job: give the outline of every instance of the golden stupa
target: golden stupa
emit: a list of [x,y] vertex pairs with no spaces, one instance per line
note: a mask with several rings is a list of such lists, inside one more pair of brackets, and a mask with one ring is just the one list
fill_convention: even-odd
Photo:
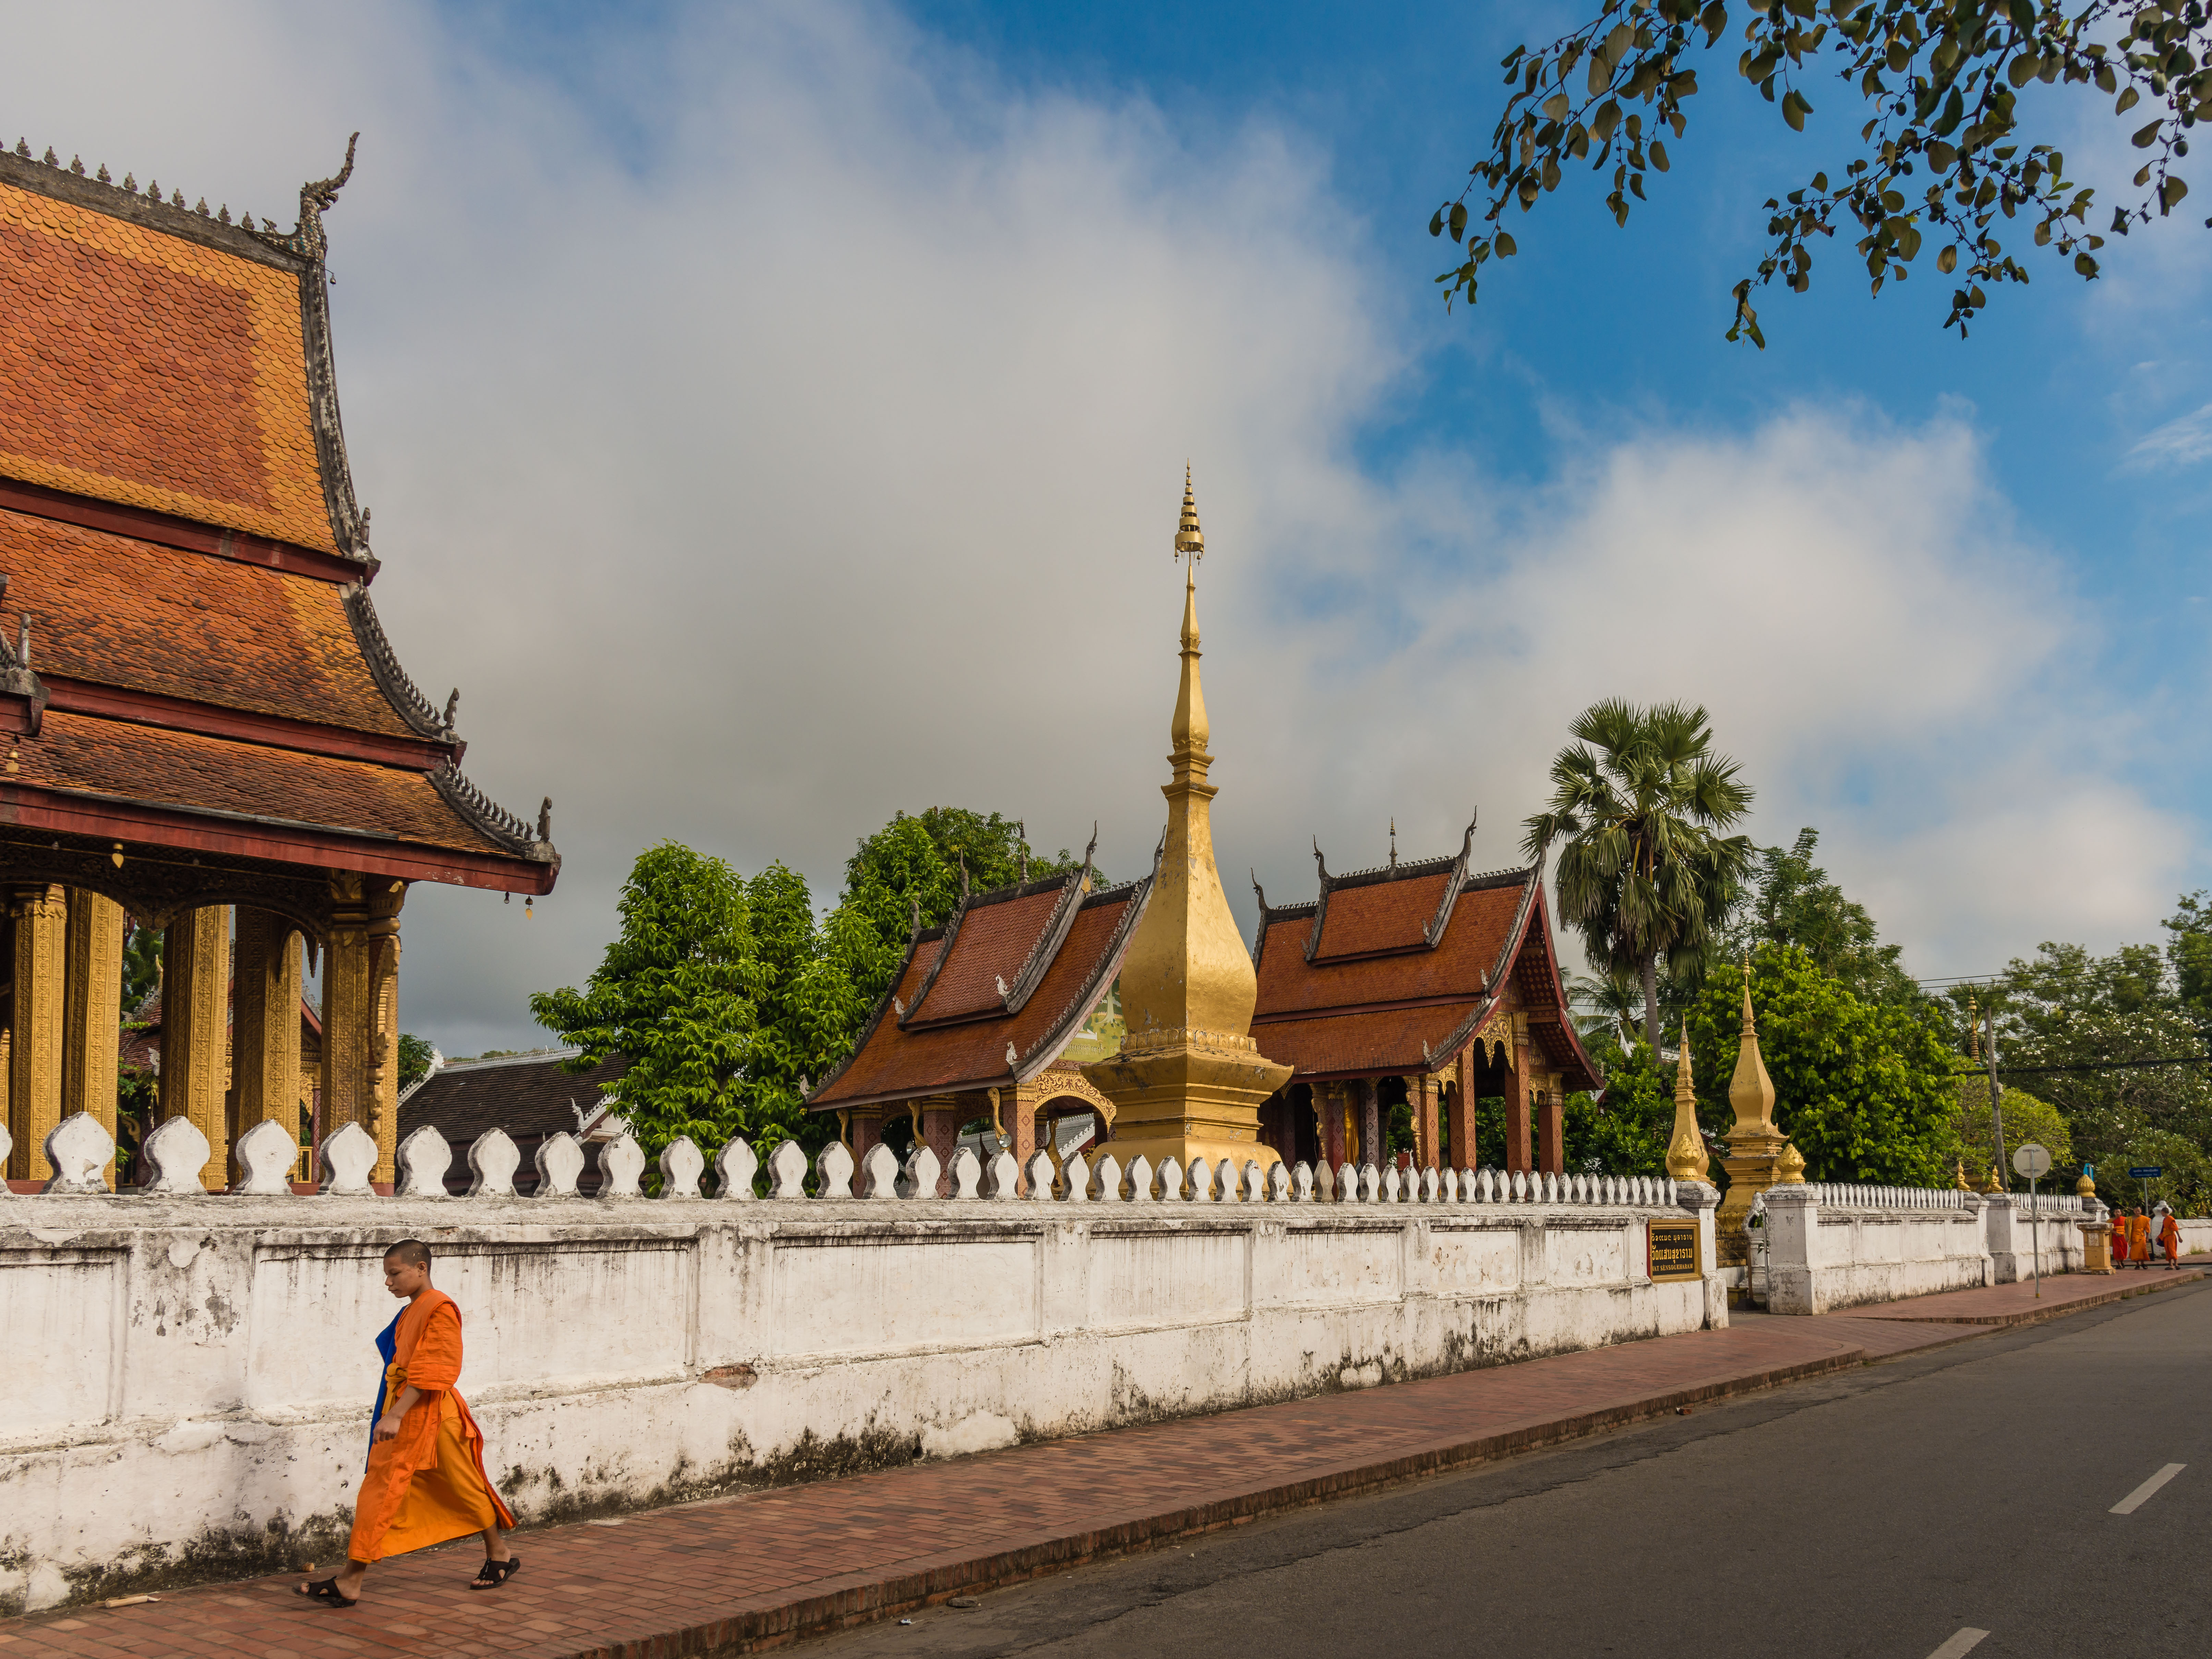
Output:
[[1292,1068],[1266,1060],[1249,1033],[1258,991],[1254,965],[1232,916],[1216,866],[1210,824],[1209,730],[1200,684],[1194,577],[1205,545],[1188,471],[1175,555],[1188,560],[1180,685],[1173,720],[1166,835],[1152,890],[1121,966],[1119,984],[1126,1033],[1119,1052],[1079,1069],[1116,1107],[1112,1153],[1125,1166],[1140,1155],[1156,1169],[1170,1156],[1186,1169],[1194,1162],[1275,1164],[1280,1155],[1259,1139],[1259,1108],[1291,1078]]

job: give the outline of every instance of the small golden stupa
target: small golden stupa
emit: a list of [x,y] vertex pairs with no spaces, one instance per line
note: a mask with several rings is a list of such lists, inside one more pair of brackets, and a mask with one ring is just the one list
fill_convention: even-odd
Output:
[[1676,1111],[1673,1132],[1664,1163],[1669,1176],[1677,1182],[1709,1180],[1710,1161],[1698,1123],[1690,1047],[1685,1021],[1682,1025],[1674,1097]]
[[1171,781],[1163,787],[1169,806],[1165,839],[1152,892],[1122,963],[1119,983],[1126,1033],[1118,1053],[1080,1066],[1081,1073],[1115,1105],[1113,1154],[1125,1165],[1141,1155],[1155,1168],[1170,1156],[1186,1169],[1195,1160],[1273,1166],[1280,1155],[1260,1140],[1258,1109],[1290,1078],[1292,1069],[1262,1057],[1249,1032],[1258,992],[1254,964],[1232,916],[1216,866],[1210,824],[1209,729],[1201,690],[1194,578],[1204,543],[1188,469],[1175,556],[1188,558],[1180,686],[1172,723]]
[[[1741,1265],[1747,1259],[1747,1221],[1757,1194],[1787,1178],[1784,1156],[1790,1143],[1772,1121],[1776,1094],[1759,1048],[1747,960],[1744,969],[1743,1005],[1738,1060],[1729,1094],[1735,1121],[1725,1138],[1731,1151],[1722,1161],[1731,1182],[1716,1218],[1718,1249],[1723,1265]],[[1802,1180],[1802,1163],[1796,1164],[1796,1178]]]

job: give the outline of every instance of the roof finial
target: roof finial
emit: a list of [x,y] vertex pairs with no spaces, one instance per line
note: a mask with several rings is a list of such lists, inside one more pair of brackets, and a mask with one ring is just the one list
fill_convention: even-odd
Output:
[[1969,1054],[1970,1060],[1978,1062],[1979,1057],[1979,1042],[1978,1015],[1975,996],[1970,987],[1968,1015]]
[[1395,842],[1395,814],[1390,817],[1389,837],[1389,868],[1394,873],[1397,864],[1397,851]]
[[457,687],[451,690],[448,700],[444,710],[441,721],[444,730],[450,734],[454,729],[460,694]]
[[1195,566],[1203,558],[1205,544],[1195,506],[1190,464],[1187,461],[1186,472],[1186,489],[1182,501],[1179,527],[1174,541],[1175,556],[1179,559],[1185,554],[1189,555],[1194,577]]
[[1328,884],[1329,878],[1322,850],[1318,847],[1317,835],[1313,840],[1313,850],[1316,861],[1319,881],[1325,886]]
[[549,795],[543,798],[536,827],[536,838],[538,842],[550,844],[550,828],[551,802]]
[[1711,1165],[1698,1121],[1691,1053],[1685,1018],[1680,1044],[1674,1097],[1676,1108],[1675,1123],[1665,1160],[1668,1175],[1678,1182],[1705,1181]]

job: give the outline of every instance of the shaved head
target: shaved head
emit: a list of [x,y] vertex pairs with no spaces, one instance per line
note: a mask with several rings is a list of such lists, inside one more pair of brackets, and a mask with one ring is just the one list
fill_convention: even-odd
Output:
[[431,1264],[432,1254],[428,1246],[421,1241],[410,1238],[398,1242],[388,1249],[384,1258],[387,1262],[396,1259],[406,1266],[428,1269]]

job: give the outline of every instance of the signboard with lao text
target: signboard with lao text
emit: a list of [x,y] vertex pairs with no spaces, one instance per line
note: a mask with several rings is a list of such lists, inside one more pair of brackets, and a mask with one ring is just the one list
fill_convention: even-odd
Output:
[[2162,1176],[2162,1166],[2136,1166],[2130,1168],[2129,1172],[2130,1178],[2139,1180],[2155,1179]]
[[1649,1224],[1647,1237],[1648,1274],[1655,1281],[1688,1279],[1702,1276],[1698,1224],[1693,1220],[1655,1220]]

